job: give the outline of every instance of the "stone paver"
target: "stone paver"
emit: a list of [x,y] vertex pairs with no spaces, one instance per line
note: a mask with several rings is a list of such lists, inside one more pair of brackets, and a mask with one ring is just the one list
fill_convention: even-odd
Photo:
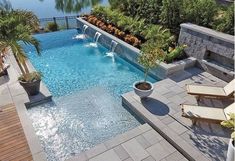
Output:
[[121,160],[118,156],[114,151],[113,149],[110,150],[105,152],[89,160],[90,161],[104,161],[108,159],[108,158],[112,160],[113,161],[121,161]]
[[120,145],[116,147],[115,146],[114,150],[118,155],[121,160],[124,160],[129,158],[130,156],[129,155],[125,150],[122,145]]
[[131,157],[132,158],[134,159],[132,160],[139,161],[140,161],[145,158],[149,156],[149,155],[141,145],[142,144],[139,144],[135,138],[131,140],[129,140],[129,141],[122,144],[124,148]]
[[[186,104],[201,105],[224,108],[232,102],[226,101],[221,101],[209,99],[202,99],[199,103],[195,97],[187,94],[185,86],[187,84],[194,84],[217,85],[223,86],[227,83],[213,76],[212,75],[197,68],[190,68],[184,72],[163,80],[154,84],[155,89],[151,96],[146,99],[141,100],[135,95],[133,91],[123,95],[123,103],[145,119],[161,136],[152,136],[150,131],[146,132],[143,136],[149,143],[155,145],[148,148],[147,149],[150,154],[155,152],[155,154],[152,154],[155,159],[159,161],[159,155],[162,160],[169,160],[174,157],[179,159],[182,154],[189,159],[194,160],[216,160],[225,160],[226,156],[226,151],[230,133],[220,126],[203,122],[199,122],[196,126],[192,126],[192,121],[181,116],[182,114],[180,104]],[[160,146],[161,140],[157,140],[163,136],[166,139],[178,150],[183,154],[173,152],[172,156],[166,157],[159,147],[163,148],[165,146]],[[159,154],[156,154],[156,150],[160,150]],[[166,143],[161,145],[167,145]]]
[[[147,124],[142,125],[132,130],[118,136],[112,139],[89,150],[71,158],[67,160],[70,161],[105,161],[109,160],[116,161],[153,161],[165,159],[169,159],[175,157],[173,161],[177,161],[185,158],[169,143],[151,127]],[[116,143],[112,147],[108,144],[104,144],[108,142]],[[113,141],[117,139],[119,141]],[[136,133],[133,132],[138,132]]]

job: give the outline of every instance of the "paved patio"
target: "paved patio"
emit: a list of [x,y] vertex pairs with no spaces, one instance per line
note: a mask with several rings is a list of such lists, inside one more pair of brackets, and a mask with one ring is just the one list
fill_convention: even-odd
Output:
[[191,96],[186,93],[185,86],[187,84],[203,84],[221,86],[223,86],[227,83],[219,79],[206,72],[204,72],[197,68],[191,68],[183,73],[170,77],[172,78],[165,79],[155,84],[155,89],[153,93],[149,98],[142,100],[132,92],[123,95],[123,105],[124,105],[132,109],[136,114],[140,116],[165,138],[175,147],[190,160],[225,160],[227,151],[227,144],[230,137],[229,131],[219,125],[200,122],[195,126],[192,126],[192,122],[188,119],[182,117],[181,114],[180,104],[197,104],[221,108],[225,107],[232,102],[227,100],[223,101],[204,99],[198,103],[195,98],[196,97]]
[[119,135],[114,138],[96,146],[88,151],[84,152],[79,155],[67,160],[68,161],[109,161],[107,160],[114,161],[184,161],[188,160],[171,145],[160,135],[151,127],[147,123],[140,126],[123,134]]

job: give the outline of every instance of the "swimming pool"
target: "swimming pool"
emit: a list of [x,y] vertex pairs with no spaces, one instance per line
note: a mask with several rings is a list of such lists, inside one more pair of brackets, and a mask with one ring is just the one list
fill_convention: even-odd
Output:
[[[68,30],[66,31],[42,34],[34,36],[41,41],[42,47],[42,54],[40,57],[36,55],[34,50],[29,47],[25,48],[29,56],[30,60],[36,69],[42,72],[44,76],[43,80],[53,95],[53,102],[28,109],[28,114],[32,121],[36,132],[47,155],[49,160],[63,160],[88,149],[110,138],[127,131],[141,124],[130,112],[121,105],[121,94],[131,91],[133,82],[143,79],[143,73],[139,70],[124,60],[118,57],[118,53],[112,57],[105,55],[109,50],[100,45],[96,46],[89,44],[93,42],[91,38],[81,39],[72,39],[79,32],[76,30]],[[149,77],[149,81],[155,82],[157,81]]]

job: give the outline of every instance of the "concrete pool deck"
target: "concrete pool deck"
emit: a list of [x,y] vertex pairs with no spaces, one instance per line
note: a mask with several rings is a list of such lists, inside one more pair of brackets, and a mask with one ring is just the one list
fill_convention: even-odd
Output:
[[100,144],[89,150],[79,154],[78,156],[72,157],[66,161],[105,161],[109,160],[116,161],[153,161],[157,160],[166,161],[184,161],[188,160],[171,145],[160,135],[151,127],[147,123],[137,127],[123,134],[117,136],[112,139]]
[[227,100],[225,101],[221,101],[208,99],[204,99],[198,103],[195,98],[195,97],[188,95],[185,89],[185,84],[200,84],[220,86],[223,86],[227,83],[211,75],[196,68],[192,68],[182,73],[156,83],[155,84],[155,89],[153,93],[149,98],[142,100],[132,92],[127,93],[123,95],[123,105],[129,107],[149,124],[170,143],[190,160],[225,160],[226,158],[227,148],[230,136],[229,131],[219,125],[202,122],[198,122],[196,126],[192,126],[192,122],[188,119],[181,116],[182,113],[179,104],[196,104],[221,108],[225,107],[231,102]]

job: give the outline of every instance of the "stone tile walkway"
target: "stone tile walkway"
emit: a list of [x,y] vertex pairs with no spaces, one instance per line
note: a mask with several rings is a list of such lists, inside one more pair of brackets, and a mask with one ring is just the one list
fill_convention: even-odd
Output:
[[106,160],[115,161],[184,161],[188,160],[171,145],[160,135],[151,127],[147,123],[138,127],[123,134],[119,135],[114,138],[96,146],[88,151],[84,152],[79,155],[67,160],[68,161],[108,161]]
[[195,98],[196,97],[191,96],[186,93],[185,86],[187,84],[203,84],[221,86],[223,86],[227,83],[197,68],[193,68],[182,73],[167,79],[165,79],[155,84],[155,89],[153,93],[149,98],[142,100],[132,92],[123,95],[123,104],[133,110],[136,114],[140,116],[173,145],[185,155],[189,160],[225,160],[227,149],[227,145],[229,138],[229,131],[223,128],[219,125],[200,122],[195,126],[192,126],[192,122],[188,119],[181,117],[182,112],[181,111],[180,104],[196,104],[215,107],[222,108],[226,107],[231,102],[227,100],[225,101],[220,101],[208,99],[204,99],[198,103]]

